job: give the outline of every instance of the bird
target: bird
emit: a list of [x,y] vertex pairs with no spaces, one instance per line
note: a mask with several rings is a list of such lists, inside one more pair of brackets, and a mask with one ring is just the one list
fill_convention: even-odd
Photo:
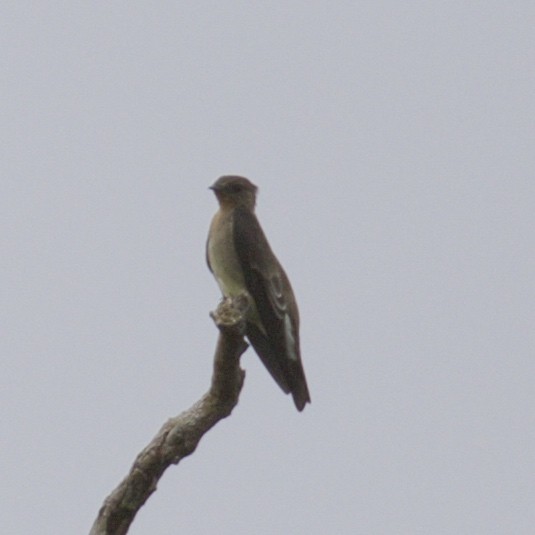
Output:
[[242,176],[227,175],[219,177],[211,187],[220,206],[211,222],[206,245],[206,258],[208,266],[214,276],[224,298],[234,298],[245,294],[249,304],[245,319],[245,335],[266,368],[284,393],[292,395],[296,407],[300,412],[311,401],[300,353],[299,324],[298,306],[288,277],[272,250],[255,214],[256,197],[258,189],[250,180]]

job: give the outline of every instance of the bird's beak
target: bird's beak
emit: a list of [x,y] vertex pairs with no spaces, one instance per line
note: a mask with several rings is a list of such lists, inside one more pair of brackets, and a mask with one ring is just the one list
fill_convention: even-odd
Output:
[[208,190],[209,189],[213,191],[216,192],[217,192],[221,189],[220,188],[214,184],[215,185],[209,186]]

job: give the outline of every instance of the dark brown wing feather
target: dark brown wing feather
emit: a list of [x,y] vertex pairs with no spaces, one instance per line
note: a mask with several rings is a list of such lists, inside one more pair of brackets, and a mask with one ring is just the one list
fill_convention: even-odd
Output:
[[[247,325],[247,336],[263,363],[277,383],[285,393],[292,393],[297,408],[301,411],[310,399],[300,355],[299,342],[299,315],[294,295],[289,280],[272,251],[254,213],[244,208],[239,207],[234,210],[233,232],[236,251],[244,276],[247,289],[256,304],[262,327],[251,323]],[[287,315],[290,319],[292,335],[295,341],[295,359],[289,355],[287,347]]]

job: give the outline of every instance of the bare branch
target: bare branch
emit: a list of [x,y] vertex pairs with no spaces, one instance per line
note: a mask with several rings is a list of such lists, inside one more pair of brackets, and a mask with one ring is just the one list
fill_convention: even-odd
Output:
[[244,314],[248,305],[246,299],[241,297],[233,300],[225,299],[211,315],[220,331],[214,359],[214,367],[211,386],[208,392],[190,408],[179,415],[168,420],[150,443],[137,457],[129,473],[119,485],[105,500],[92,527],[90,535],[122,535],[126,534],[136,514],[156,488],[160,478],[168,467],[194,452],[202,436],[220,420],[230,415],[237,403],[246,373],[239,366],[240,357],[249,345],[243,340],[244,327]]

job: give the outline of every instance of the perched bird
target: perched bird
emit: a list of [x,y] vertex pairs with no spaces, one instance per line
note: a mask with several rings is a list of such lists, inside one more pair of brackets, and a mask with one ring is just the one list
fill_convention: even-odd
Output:
[[224,297],[236,297],[243,294],[247,295],[250,304],[246,319],[246,336],[267,369],[283,391],[292,394],[297,410],[302,411],[310,399],[300,355],[298,307],[288,277],[272,251],[254,212],[256,200],[257,187],[246,178],[237,176],[222,176],[210,187],[214,192],[219,203],[219,209],[211,222],[206,249],[207,263],[217,282]]

